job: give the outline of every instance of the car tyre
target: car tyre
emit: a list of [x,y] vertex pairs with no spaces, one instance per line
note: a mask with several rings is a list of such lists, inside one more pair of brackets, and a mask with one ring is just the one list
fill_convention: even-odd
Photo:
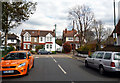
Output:
[[106,74],[105,73],[103,66],[100,66],[99,69],[99,73],[102,75]]
[[89,62],[85,61],[85,67],[88,67],[88,63]]
[[27,75],[29,74],[29,66],[28,64],[26,76]]
[[32,68],[34,68],[34,59],[33,62]]

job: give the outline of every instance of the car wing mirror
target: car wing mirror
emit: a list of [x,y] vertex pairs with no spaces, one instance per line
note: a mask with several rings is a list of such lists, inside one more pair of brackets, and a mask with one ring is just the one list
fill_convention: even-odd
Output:
[[87,56],[90,58],[91,58],[91,56]]
[[2,57],[1,59],[3,60],[5,58]]

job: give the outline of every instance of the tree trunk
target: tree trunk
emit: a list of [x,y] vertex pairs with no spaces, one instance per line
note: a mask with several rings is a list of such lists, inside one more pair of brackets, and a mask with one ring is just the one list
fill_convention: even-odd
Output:
[[7,43],[8,35],[8,31],[6,31],[5,34],[5,53],[7,53]]

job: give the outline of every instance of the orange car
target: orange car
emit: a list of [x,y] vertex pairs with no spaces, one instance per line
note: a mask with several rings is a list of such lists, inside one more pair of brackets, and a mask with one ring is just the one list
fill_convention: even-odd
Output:
[[1,77],[16,76],[21,75],[28,75],[30,69],[34,67],[34,59],[32,54],[28,51],[13,51],[9,53],[4,57],[3,57],[0,63],[0,67],[1,65],[0,70],[0,72],[3,74],[1,75],[0,76]]

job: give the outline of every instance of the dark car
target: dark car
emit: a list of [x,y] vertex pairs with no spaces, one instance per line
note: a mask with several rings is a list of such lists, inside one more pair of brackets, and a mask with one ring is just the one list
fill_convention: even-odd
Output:
[[39,51],[38,49],[38,54],[51,54],[53,53],[48,51],[41,49]]

